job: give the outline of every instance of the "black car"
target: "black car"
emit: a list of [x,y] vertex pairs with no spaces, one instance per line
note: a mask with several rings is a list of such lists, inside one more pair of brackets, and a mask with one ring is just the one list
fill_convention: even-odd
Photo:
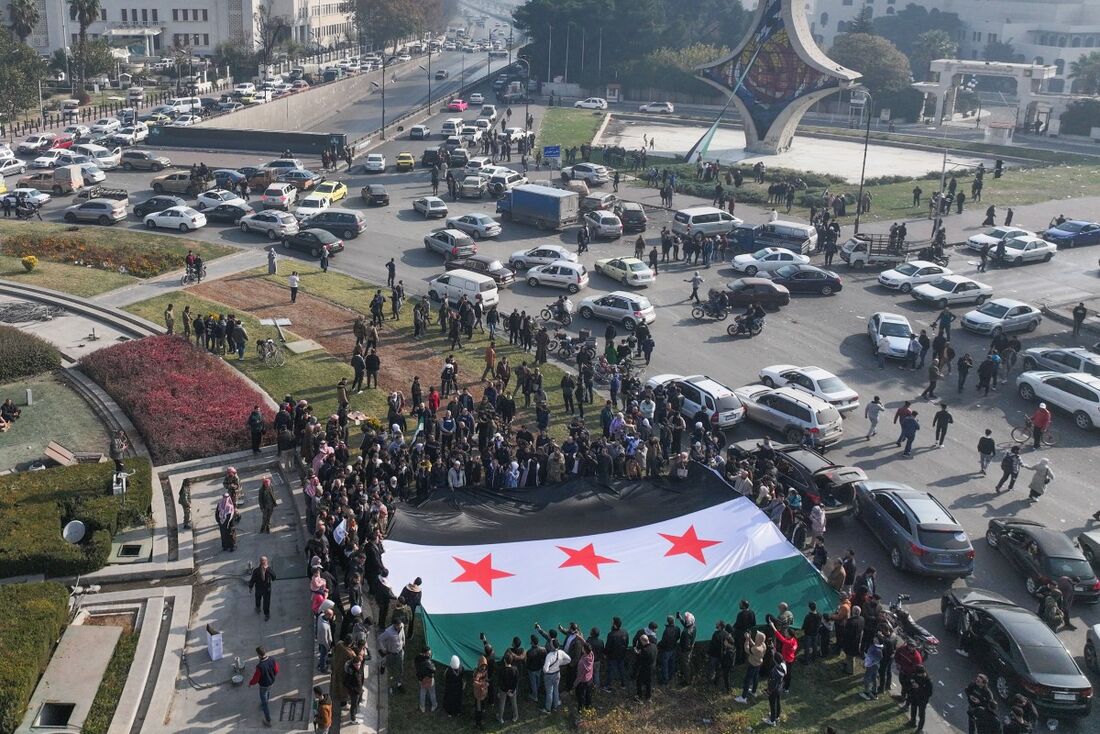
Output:
[[285,236],[283,240],[284,246],[289,249],[296,249],[309,252],[312,257],[320,257],[322,246],[327,244],[331,255],[344,251],[343,241],[325,230],[316,228],[302,229],[294,234]]
[[500,260],[491,255],[474,255],[461,259],[453,259],[445,261],[445,270],[462,269],[489,276],[494,280],[498,287],[507,287],[515,282],[515,272],[500,262]]
[[378,184],[371,184],[364,187],[361,192],[362,199],[369,205],[374,206],[387,206],[390,202],[390,197],[384,185]]
[[1056,581],[1063,576],[1073,579],[1076,600],[1094,603],[1100,601],[1100,584],[1090,564],[1073,540],[1064,534],[1034,521],[1012,518],[993,518],[989,522],[985,538],[989,546],[998,550],[1015,566],[1025,574],[1025,584],[1028,592],[1034,596],[1050,581]]
[[245,166],[236,169],[239,174],[243,175],[246,179],[250,179],[259,174],[266,173],[266,169],[250,166]]
[[460,148],[456,148],[449,151],[447,155],[448,166],[453,169],[465,167],[469,163],[470,157],[467,150]]
[[960,636],[959,647],[973,658],[990,679],[994,694],[1007,705],[1016,694],[1021,694],[1032,701],[1040,713],[1049,717],[1085,717],[1091,712],[1092,685],[1054,632],[1034,613],[1022,608],[995,592],[974,588],[956,588],[948,591],[941,599],[941,612],[945,629]]
[[199,99],[204,113],[209,113],[218,109],[221,101],[217,98],[209,97],[203,97]]
[[855,510],[855,483],[867,480],[867,475],[857,467],[837,465],[816,451],[793,444],[764,443],[755,439],[750,439],[730,444],[727,450],[730,461],[739,461],[744,458],[756,460],[770,458],[775,464],[781,487],[792,487],[799,492],[807,511],[813,504],[821,504],[829,518],[846,516]]
[[778,307],[790,304],[790,294],[788,288],[761,277],[745,277],[726,283],[726,296],[731,306],[747,306],[755,302],[765,308],[770,307]]
[[203,212],[209,222],[215,222],[226,223],[236,225],[243,216],[255,212],[252,208],[246,205],[228,203],[224,203],[208,209]]
[[822,295],[830,295],[843,289],[840,277],[834,272],[808,264],[791,264],[780,266],[773,272],[771,279],[774,283],[784,286],[792,293],[816,293]]
[[154,213],[176,206],[188,206],[187,202],[183,199],[179,197],[167,195],[157,195],[135,205],[133,211],[134,215],[139,218],[143,218],[148,215]]
[[648,220],[642,205],[634,202],[619,201],[614,208],[614,212],[619,218],[623,226],[623,232],[643,232],[647,230]]
[[430,149],[425,150],[421,158],[421,165],[425,167],[431,167],[443,163],[445,159],[443,152],[438,149]]

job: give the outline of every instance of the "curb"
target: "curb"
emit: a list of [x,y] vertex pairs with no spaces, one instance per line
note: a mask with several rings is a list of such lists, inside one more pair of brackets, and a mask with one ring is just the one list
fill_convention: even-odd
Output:
[[49,289],[21,284],[6,280],[0,279],[0,294],[31,300],[52,305],[56,305],[94,320],[103,321],[136,338],[163,333],[163,329],[157,325],[144,319],[116,309],[97,305],[92,301]]
[[[1072,316],[1064,313],[1063,309],[1066,304],[1059,306],[1053,306],[1043,305],[1040,309],[1044,316],[1057,323],[1067,326],[1072,327],[1074,322]],[[1100,320],[1094,318],[1090,320],[1087,316],[1082,325],[1082,332],[1100,336]]]

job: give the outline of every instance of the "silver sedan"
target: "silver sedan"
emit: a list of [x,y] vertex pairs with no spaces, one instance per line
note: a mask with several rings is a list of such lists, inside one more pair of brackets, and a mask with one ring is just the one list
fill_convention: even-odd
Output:
[[502,231],[501,225],[489,215],[481,213],[471,213],[460,216],[448,217],[446,221],[447,227],[456,229],[470,235],[475,240],[494,237],[500,235]]

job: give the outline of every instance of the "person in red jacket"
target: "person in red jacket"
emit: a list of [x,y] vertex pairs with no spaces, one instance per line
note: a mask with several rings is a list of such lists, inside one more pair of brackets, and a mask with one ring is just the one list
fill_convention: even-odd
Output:
[[786,673],[783,680],[783,693],[789,692],[790,688],[793,671],[793,664],[797,656],[798,642],[793,633],[789,632],[790,637],[786,635],[777,628],[773,619],[769,616],[768,622],[775,637],[777,650],[786,664]]
[[1052,422],[1052,415],[1045,403],[1040,403],[1038,407],[1031,416],[1031,420],[1033,431],[1034,449],[1039,449],[1043,434],[1048,430]]
[[900,639],[894,654],[894,661],[898,670],[901,693],[899,697],[902,703],[907,703],[910,695],[912,678],[918,668],[923,665],[924,660],[920,650],[903,639]]
[[254,673],[248,686],[259,685],[259,692],[261,709],[264,717],[264,724],[269,727],[272,725],[269,705],[270,695],[270,689],[273,685],[279,672],[279,667],[274,658],[268,656],[264,647],[260,646],[255,649],[259,658]]

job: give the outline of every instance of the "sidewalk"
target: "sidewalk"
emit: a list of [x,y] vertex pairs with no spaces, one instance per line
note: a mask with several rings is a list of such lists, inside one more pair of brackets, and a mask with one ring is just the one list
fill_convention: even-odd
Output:
[[[89,300],[101,305],[119,308],[183,288],[180,281],[185,271],[181,269],[95,296]],[[221,279],[266,264],[266,250],[244,249],[239,252],[210,261],[206,264],[207,276],[204,281]]]

